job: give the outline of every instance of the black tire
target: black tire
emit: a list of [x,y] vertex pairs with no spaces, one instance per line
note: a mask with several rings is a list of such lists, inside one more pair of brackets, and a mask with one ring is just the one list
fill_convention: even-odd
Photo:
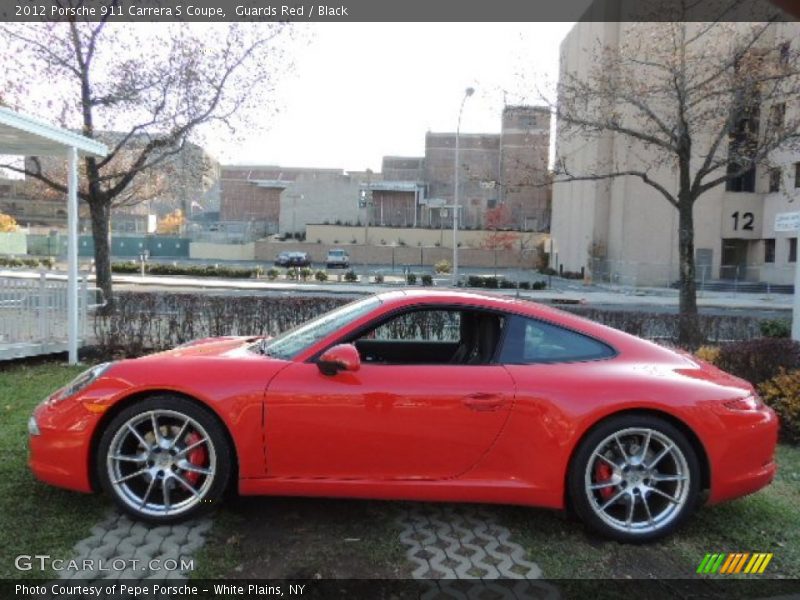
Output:
[[[696,509],[700,495],[701,473],[699,462],[694,448],[682,432],[666,420],[650,415],[620,415],[601,422],[588,432],[579,445],[571,462],[567,476],[568,491],[572,508],[587,527],[605,537],[627,543],[646,543],[665,537],[675,531]],[[606,469],[615,473],[599,481],[592,479],[599,463],[608,463]],[[628,440],[627,452],[638,449],[641,455],[635,452],[629,456],[631,462],[642,460],[641,465],[632,465],[621,458]],[[653,515],[653,502],[664,506],[663,518]],[[605,510],[600,510],[619,494],[620,498]],[[666,452],[656,465],[652,465],[661,452]],[[672,464],[674,473],[660,473],[661,469],[669,470]],[[610,467],[613,462],[624,466],[618,469]],[[612,461],[607,460],[600,455],[611,454]],[[674,444],[674,450],[668,451],[668,442]],[[616,444],[615,433],[623,443]],[[590,484],[603,489],[590,489]],[[675,481],[662,480],[671,476]],[[606,483],[619,480],[617,485]],[[614,455],[616,445],[619,457]],[[649,460],[645,459],[644,454],[649,454]],[[661,493],[653,492],[656,487]],[[658,482],[650,477],[660,478]]]
[[[169,524],[199,516],[217,507],[228,489],[232,474],[234,461],[233,452],[222,424],[211,411],[183,397],[170,394],[160,394],[139,401],[125,408],[110,421],[101,435],[94,462],[99,484],[120,509],[134,518],[157,524]],[[172,449],[162,448],[151,442],[148,452],[140,440],[148,441],[145,421],[155,413],[157,425],[150,430],[158,429],[164,446],[172,444]],[[130,463],[136,465],[124,468],[149,471],[140,476],[122,474],[129,480],[112,482],[112,474],[119,465]],[[203,448],[209,465],[194,465],[191,461],[191,453],[194,446]],[[173,494],[178,497],[187,496],[186,507],[169,511],[170,501]],[[159,491],[166,510],[158,511],[156,502],[148,503],[148,499],[157,497]],[[136,460],[120,460],[111,458],[112,442],[119,456],[125,454]],[[120,450],[125,443],[130,448],[142,449],[141,453],[133,455]],[[146,502],[137,508],[137,494],[135,484]],[[194,478],[201,482],[193,493],[188,492]],[[179,425],[182,419],[186,419],[187,429],[181,436]],[[161,455],[167,455],[168,465],[156,462]],[[204,468],[208,474],[195,474],[190,469]],[[133,420],[139,436],[135,435],[128,426]],[[163,472],[157,475],[150,475],[154,470]],[[157,457],[142,460],[142,456]],[[167,437],[171,431],[174,437]],[[207,442],[199,441],[207,437]]]

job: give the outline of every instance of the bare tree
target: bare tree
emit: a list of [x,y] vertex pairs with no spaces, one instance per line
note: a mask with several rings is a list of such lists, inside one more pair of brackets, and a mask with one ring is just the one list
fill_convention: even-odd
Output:
[[[147,199],[146,189],[155,171],[163,179],[165,166],[185,147],[189,139],[202,141],[202,134],[210,132],[236,137],[239,125],[246,121],[248,134],[264,125],[271,113],[269,97],[276,72],[286,68],[278,37],[289,25],[279,23],[202,25],[181,23],[140,25],[69,22],[61,23],[0,25],[0,46],[5,45],[0,89],[7,90],[2,101],[73,129],[90,138],[103,140],[104,132],[115,132],[109,139],[109,155],[103,158],[86,157],[82,165],[83,183],[78,197],[89,205],[94,243],[97,284],[112,300],[109,229],[111,207]],[[14,162],[0,166],[35,180],[60,195],[66,192],[64,169],[53,162],[29,158],[23,165]]]
[[[800,138],[800,115],[783,111],[785,100],[800,95],[800,73],[797,52],[774,35],[775,24],[765,23],[626,23],[616,44],[598,44],[587,52],[595,58],[591,67],[583,74],[562,69],[556,103],[551,104],[558,121],[560,138],[574,145],[588,141],[613,138],[627,146],[625,163],[619,166],[611,153],[592,164],[576,167],[568,155],[557,156],[555,184],[585,180],[605,180],[621,177],[638,178],[678,211],[680,311],[679,342],[692,346],[700,341],[697,313],[694,246],[695,230],[693,210],[698,199],[717,186],[754,181],[756,168],[770,165],[775,152],[796,146]],[[759,118],[765,107],[770,111],[770,119]]]

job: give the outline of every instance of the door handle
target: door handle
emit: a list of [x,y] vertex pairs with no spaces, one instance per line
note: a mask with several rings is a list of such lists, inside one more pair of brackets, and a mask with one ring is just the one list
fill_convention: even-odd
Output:
[[505,403],[505,396],[500,394],[488,393],[476,393],[463,397],[462,402],[466,407],[476,411],[483,412],[495,411],[501,408]]

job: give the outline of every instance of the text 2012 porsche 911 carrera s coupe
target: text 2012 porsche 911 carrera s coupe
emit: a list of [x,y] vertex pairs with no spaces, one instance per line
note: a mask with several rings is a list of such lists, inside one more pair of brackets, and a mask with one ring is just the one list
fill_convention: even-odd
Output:
[[385,293],[354,301],[274,338],[220,338],[203,340],[150,356],[95,366],[39,404],[30,420],[30,467],[41,481],[82,492],[104,489],[123,510],[138,518],[161,523],[183,519],[217,504],[231,484],[247,495],[289,495],[504,503],[572,509],[589,527],[621,541],[649,541],[673,531],[703,499],[715,503],[757,491],[773,480],[778,423],[774,412],[760,401],[750,384],[701,361],[579,317],[525,301],[464,292],[411,290]]

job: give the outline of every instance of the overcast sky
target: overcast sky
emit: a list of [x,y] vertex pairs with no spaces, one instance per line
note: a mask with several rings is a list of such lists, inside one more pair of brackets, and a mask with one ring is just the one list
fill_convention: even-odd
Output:
[[266,134],[239,146],[226,145],[223,140],[208,140],[208,149],[223,162],[291,166],[342,168],[348,170],[379,169],[382,155],[423,155],[425,131],[455,131],[459,105],[466,87],[471,85],[477,91],[464,108],[462,132],[499,132],[501,111],[505,100],[509,105],[536,101],[536,86],[551,86],[557,78],[559,45],[572,23],[525,23],[503,24],[478,23],[440,24],[311,23],[296,51],[294,71],[280,81],[277,91],[281,112],[272,122]]

